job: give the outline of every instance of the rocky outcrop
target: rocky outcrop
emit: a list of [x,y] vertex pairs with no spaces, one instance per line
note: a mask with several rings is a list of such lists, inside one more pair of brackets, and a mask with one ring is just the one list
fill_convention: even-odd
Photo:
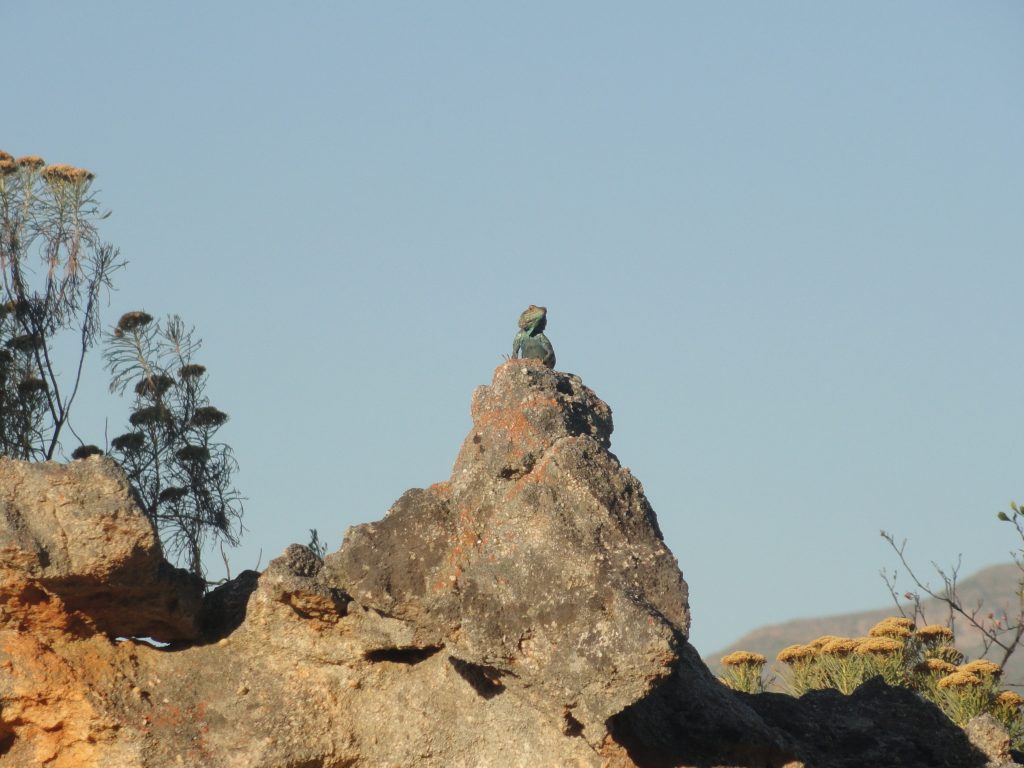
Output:
[[[472,398],[473,425],[447,482],[405,493],[381,521],[350,529],[340,550],[322,560],[303,546],[291,545],[260,574],[246,572],[197,602],[186,581],[162,561],[152,529],[134,506],[117,467],[96,457],[65,466],[0,463],[0,600],[0,766],[204,766],[336,768],[343,766],[716,766],[984,766],[985,755],[923,701],[868,688],[851,697],[741,697],[720,686],[688,643],[689,615],[685,583],[638,482],[609,451],[612,423],[610,409],[575,376],[549,370],[535,360],[509,361]],[[175,641],[163,649],[131,637],[158,637]]]
[[473,395],[473,427],[455,463],[451,481],[405,494],[382,521],[349,530],[342,550],[326,559],[329,579],[363,605],[410,624],[418,647],[441,647],[462,665],[562,720],[563,731],[579,734],[596,747],[606,738],[605,722],[671,674],[689,625],[686,587],[673,556],[667,549],[639,482],[608,451],[612,426],[610,409],[576,378],[534,364],[512,363],[500,368],[491,387],[482,387]]
[[[96,457],[63,466],[51,463],[30,464],[0,457],[0,582],[11,616],[19,611],[15,606],[32,606],[35,601],[59,601],[68,630],[86,634],[97,631],[116,636],[146,635],[162,641],[196,639],[194,620],[203,594],[203,582],[165,562],[154,528],[138,509],[125,479],[110,460]],[[26,627],[34,622],[34,617],[25,615]]]

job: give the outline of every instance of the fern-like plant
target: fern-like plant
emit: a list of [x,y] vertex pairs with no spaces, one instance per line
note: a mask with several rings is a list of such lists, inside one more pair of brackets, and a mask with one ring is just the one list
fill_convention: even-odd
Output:
[[0,150],[0,454],[26,460],[56,459],[78,390],[86,354],[98,339],[100,327],[99,310],[103,291],[111,286],[111,275],[123,265],[116,248],[100,239],[96,223],[110,214],[102,213],[92,187],[94,175],[88,170],[67,165],[47,165],[38,155],[16,158]]
[[206,368],[193,360],[202,343],[176,314],[161,323],[142,310],[123,314],[114,330],[109,334],[105,357],[111,376],[111,391],[123,394],[130,389],[135,398],[129,420],[131,429],[111,440],[111,453],[120,461],[137,492],[146,513],[158,529],[169,555],[179,559],[195,575],[203,577],[202,554],[207,543],[218,540],[237,545],[242,528],[243,500],[231,480],[238,467],[230,447],[216,439],[217,432],[228,421],[228,415],[210,404],[205,392],[208,376]]

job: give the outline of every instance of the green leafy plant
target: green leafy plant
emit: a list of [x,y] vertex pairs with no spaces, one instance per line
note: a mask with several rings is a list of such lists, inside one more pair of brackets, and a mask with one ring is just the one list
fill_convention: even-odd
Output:
[[130,388],[134,395],[129,431],[111,440],[111,452],[120,460],[138,494],[144,510],[159,530],[170,555],[181,558],[192,573],[203,577],[202,553],[209,540],[220,540],[236,545],[242,530],[243,499],[231,482],[238,465],[229,446],[216,440],[217,433],[229,416],[210,404],[206,395],[207,369],[193,360],[202,343],[178,316],[171,315],[162,324],[141,310],[124,314],[108,337],[105,357],[111,376],[111,391],[122,394]]
[[321,559],[325,557],[328,551],[328,546],[326,541],[321,540],[317,529],[310,529],[310,540],[307,546],[311,551]]

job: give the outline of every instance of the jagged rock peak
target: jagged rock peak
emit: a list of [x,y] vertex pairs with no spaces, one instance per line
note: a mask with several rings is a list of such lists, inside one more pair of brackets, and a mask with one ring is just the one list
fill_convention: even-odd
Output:
[[477,388],[472,403],[473,426],[460,451],[450,481],[407,492],[381,521],[349,529],[341,550],[325,559],[330,581],[363,605],[414,625],[415,643],[422,647],[444,647],[450,656],[481,671],[551,713],[596,746],[606,737],[606,720],[640,698],[671,673],[688,630],[687,590],[675,560],[663,542],[654,514],[639,483],[608,450],[612,426],[610,409],[575,376],[550,370],[535,360],[512,360],[497,368],[491,385]]
[[453,480],[473,469],[484,471],[489,477],[511,479],[527,473],[558,440],[567,437],[589,437],[608,450],[613,427],[611,409],[575,375],[550,370],[534,359],[512,360],[497,368],[491,386],[479,386],[473,393],[471,409],[473,429],[467,437],[455,465]]

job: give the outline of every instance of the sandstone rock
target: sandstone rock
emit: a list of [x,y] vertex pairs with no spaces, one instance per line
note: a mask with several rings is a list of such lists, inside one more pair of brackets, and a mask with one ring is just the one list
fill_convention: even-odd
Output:
[[1006,729],[995,717],[987,713],[975,717],[970,720],[964,730],[967,737],[972,744],[985,755],[989,762],[987,768],[1003,768],[1015,765],[1010,748],[1010,736]]
[[473,428],[457,458],[450,482],[405,494],[382,521],[350,529],[340,552],[327,557],[326,568],[337,585],[362,604],[413,624],[418,645],[441,645],[468,670],[511,689],[562,720],[564,731],[580,735],[596,747],[605,741],[607,719],[646,694],[671,674],[689,626],[686,586],[639,483],[608,450],[612,425],[610,409],[575,376],[553,371],[530,359],[499,366],[492,385],[478,388],[473,397]]
[[[246,572],[207,595],[200,610],[176,593],[152,533],[114,468],[95,458],[67,467],[0,463],[0,594],[0,768],[108,766],[246,768],[340,768],[350,766],[656,768],[674,766],[741,768],[985,766],[986,756],[934,709],[909,693],[869,682],[849,698],[828,691],[793,697],[737,695],[717,683],[688,642],[687,589],[639,483],[610,452],[610,409],[576,378],[527,360],[506,363],[473,395],[473,423],[448,482],[406,492],[381,521],[351,528],[340,551],[322,560],[304,546],[291,545],[260,574]],[[162,648],[114,636],[158,633],[196,639]]]
[[29,464],[0,457],[0,595],[12,609],[27,602],[59,600],[72,623],[90,624],[112,636],[146,636],[165,641],[195,638],[195,617],[200,605],[203,584],[165,561],[154,528],[136,506],[123,473],[111,460],[93,456],[64,466],[53,463]]

